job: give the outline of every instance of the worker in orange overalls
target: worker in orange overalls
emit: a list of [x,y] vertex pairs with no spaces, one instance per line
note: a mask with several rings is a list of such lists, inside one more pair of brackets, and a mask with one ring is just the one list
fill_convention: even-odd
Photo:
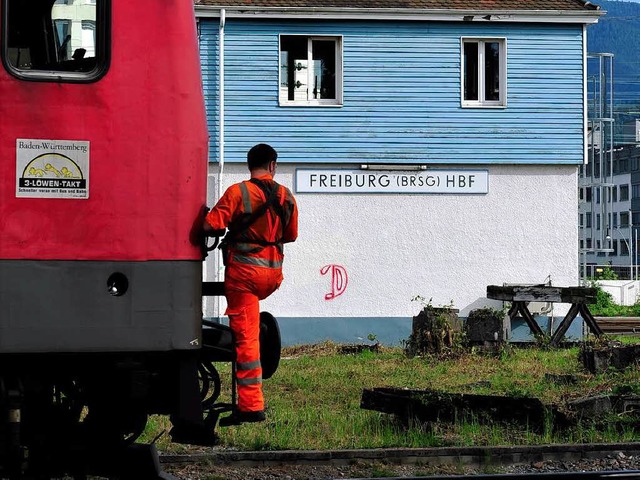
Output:
[[236,339],[236,374],[238,397],[237,409],[229,416],[221,419],[220,426],[236,425],[245,422],[265,421],[259,337],[260,331],[259,301],[267,297],[279,288],[282,281],[283,243],[296,241],[298,233],[298,214],[295,199],[289,189],[276,183],[273,179],[277,166],[277,152],[268,144],[258,144],[249,150],[247,160],[251,179],[232,185],[206,216],[203,227],[206,235],[221,236],[228,227],[227,234],[221,243],[226,268],[224,286],[228,306],[226,312]]

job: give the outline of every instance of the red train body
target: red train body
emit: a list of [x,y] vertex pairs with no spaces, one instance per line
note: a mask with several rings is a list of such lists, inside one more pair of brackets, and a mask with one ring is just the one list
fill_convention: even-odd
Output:
[[[0,69],[2,134],[0,138],[0,181],[2,234],[0,244],[0,259],[145,261],[154,260],[201,260],[200,251],[189,242],[188,234],[197,211],[205,201],[207,146],[206,126],[193,6],[189,1],[149,1],[119,2],[112,10],[108,69],[99,80],[79,83],[50,80],[33,81],[17,78],[5,69]],[[44,192],[39,199],[16,195],[16,152],[19,139],[38,148],[40,141],[81,141],[87,144],[87,198],[48,198]],[[32,148],[33,157],[42,151]],[[43,178],[59,178],[51,173]]]
[[[34,351],[88,351],[189,349],[199,346],[201,252],[189,239],[189,231],[206,197],[207,134],[193,6],[189,1],[158,2],[153,0],[129,2],[70,0],[6,1],[2,5],[5,22],[3,61],[5,68],[0,69],[0,116],[2,124],[0,139],[0,286],[0,295],[8,300],[0,303],[0,325],[6,334],[0,337],[0,353]],[[117,296],[125,286],[129,293]]]
[[[15,478],[69,473],[69,454],[93,442],[111,450],[130,443],[143,431],[149,413],[167,414],[179,428],[174,439],[210,441],[207,431],[217,419],[205,426],[204,412],[216,400],[221,385],[211,361],[233,361],[233,336],[223,328],[208,333],[222,353],[207,355],[202,343],[202,252],[190,235],[206,199],[207,135],[193,3],[189,0],[156,1],[66,0],[1,0],[2,62],[0,73],[0,311],[0,474]],[[85,474],[91,468],[78,462],[72,468]]]

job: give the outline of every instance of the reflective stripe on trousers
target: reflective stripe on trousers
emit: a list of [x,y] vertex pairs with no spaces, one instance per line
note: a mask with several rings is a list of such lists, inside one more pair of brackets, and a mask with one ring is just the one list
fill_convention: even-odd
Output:
[[264,410],[264,401],[262,389],[262,370],[260,362],[260,350],[259,337],[260,331],[259,308],[259,299],[254,293],[227,290],[226,295],[228,306],[226,313],[230,320],[230,326],[235,333],[236,341],[236,374],[238,394],[238,410],[243,411],[255,411]]

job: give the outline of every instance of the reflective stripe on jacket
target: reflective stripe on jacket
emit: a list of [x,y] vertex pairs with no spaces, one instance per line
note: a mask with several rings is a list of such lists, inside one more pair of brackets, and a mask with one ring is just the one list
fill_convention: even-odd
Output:
[[[256,219],[245,231],[241,232],[230,242],[227,260],[228,264],[237,263],[266,268],[282,268],[283,252],[282,244],[293,241],[297,238],[298,230],[298,216],[296,202],[289,189],[274,182],[271,175],[265,175],[257,178],[270,189],[278,188],[277,202],[282,208],[282,220],[274,207],[268,208],[264,214]],[[260,187],[250,181],[244,181],[230,186],[219,201],[207,215],[207,221],[215,229],[225,229],[241,215],[249,215],[268,200]]]

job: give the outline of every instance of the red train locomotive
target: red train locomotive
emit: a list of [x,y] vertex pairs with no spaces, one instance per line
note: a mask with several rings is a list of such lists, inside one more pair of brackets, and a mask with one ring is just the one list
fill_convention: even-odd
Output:
[[[230,332],[221,327],[205,330],[203,349],[202,312],[202,252],[189,234],[206,200],[207,134],[193,6],[190,0],[115,2],[108,0],[2,0],[2,67],[0,71],[0,223],[0,404],[5,420],[0,425],[0,470],[15,477],[65,470],[64,453],[88,441],[110,446],[129,443],[141,433],[149,413],[169,414],[177,427],[173,440],[202,440],[213,423],[202,422],[219,391],[219,380],[211,361],[233,361]],[[205,288],[219,294],[219,287],[210,285]]]

